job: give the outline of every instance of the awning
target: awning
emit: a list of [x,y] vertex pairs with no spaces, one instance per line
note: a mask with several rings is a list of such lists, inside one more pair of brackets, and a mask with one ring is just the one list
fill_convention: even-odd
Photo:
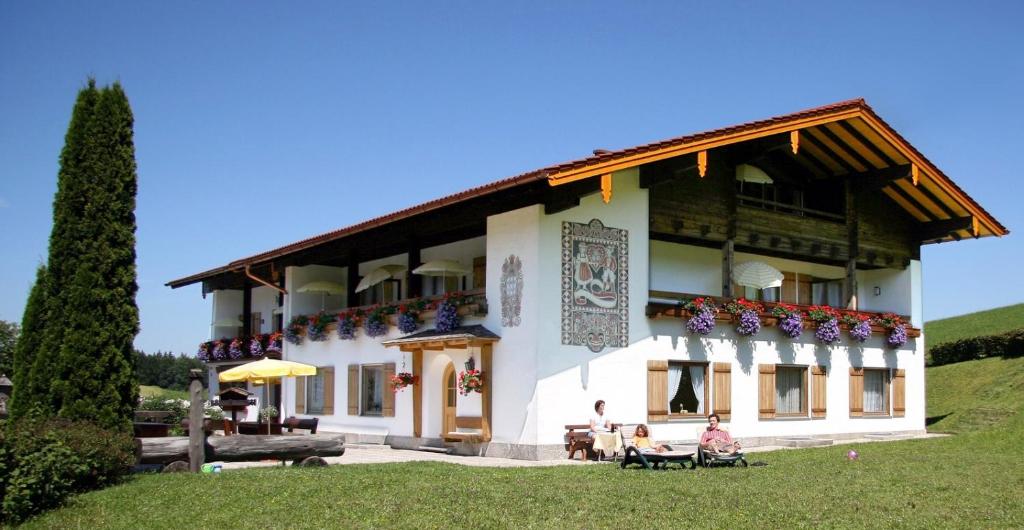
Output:
[[442,332],[435,329],[423,331],[399,338],[383,341],[382,344],[389,347],[397,346],[404,351],[421,350],[442,350],[447,348],[462,349],[484,345],[498,341],[501,338],[480,324],[479,325],[462,326],[448,332]]

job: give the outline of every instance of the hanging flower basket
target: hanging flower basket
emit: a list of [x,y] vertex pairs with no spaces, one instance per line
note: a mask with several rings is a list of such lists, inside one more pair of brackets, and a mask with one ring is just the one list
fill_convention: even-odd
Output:
[[481,393],[483,388],[482,371],[473,369],[473,370],[460,371],[458,378],[458,390],[460,394],[465,396],[474,392]]
[[458,312],[458,308],[465,298],[459,293],[450,293],[438,304],[436,314],[435,329],[440,332],[450,332],[461,326],[461,318]]
[[686,327],[689,332],[701,335],[707,335],[711,333],[715,326],[715,318],[719,310],[710,297],[698,297],[683,304],[683,308],[691,314],[691,318],[687,322]]
[[841,322],[848,328],[850,337],[861,343],[865,342],[870,337],[872,333],[870,318],[868,315],[848,312],[842,315]]
[[390,306],[377,306],[370,310],[365,319],[364,324],[366,335],[370,337],[378,337],[387,334],[387,325],[386,317],[389,312]]
[[408,386],[414,385],[419,382],[419,377],[409,372],[399,372],[392,376],[391,381],[392,386],[395,393],[399,392]]
[[405,304],[399,305],[397,309],[397,327],[400,332],[404,334],[409,334],[415,332],[422,325],[421,312],[425,309],[426,305],[423,300],[419,299]]
[[338,315],[337,320],[337,332],[339,340],[354,340],[356,336],[356,328],[358,325],[358,315],[354,312],[343,312]]
[[264,350],[262,346],[263,335],[256,335],[251,338],[250,341],[248,350],[251,357],[259,357],[264,354]]
[[224,341],[220,340],[214,342],[212,354],[212,358],[215,360],[223,360],[226,358],[226,354]]
[[209,347],[209,343],[204,342],[200,344],[196,355],[199,360],[203,362],[208,362],[210,359]]
[[827,345],[832,345],[839,341],[840,337],[840,332],[838,322],[840,315],[837,310],[827,305],[821,306],[812,306],[808,311],[809,318],[817,323],[817,328],[815,332],[815,336],[818,341]]
[[736,323],[736,332],[742,336],[751,336],[756,334],[761,328],[761,324],[760,313],[764,310],[763,306],[758,303],[741,298],[726,304],[726,312],[732,314]]
[[271,334],[267,340],[267,344],[266,351],[274,351],[281,352],[282,346],[283,333],[279,332],[274,332],[276,333]]
[[788,304],[780,303],[772,309],[772,315],[778,319],[778,328],[788,337],[794,339],[799,338],[803,331],[803,313],[794,306]]
[[886,341],[887,345],[893,348],[898,348],[904,345],[908,340],[905,324],[900,316],[893,313],[886,313],[876,319],[876,323],[882,326],[889,332]]

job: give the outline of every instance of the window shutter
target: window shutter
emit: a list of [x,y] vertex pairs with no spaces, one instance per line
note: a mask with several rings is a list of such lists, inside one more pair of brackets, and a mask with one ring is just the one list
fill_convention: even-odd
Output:
[[796,274],[792,272],[783,272],[784,278],[781,287],[781,294],[780,301],[786,303],[793,304],[797,303],[797,291],[796,287],[797,283]]
[[305,375],[300,377],[296,377],[295,396],[295,414],[305,414],[305,391],[306,379]]
[[359,365],[353,364],[348,366],[348,383],[347,387],[348,403],[348,415],[359,415]]
[[858,368],[850,367],[850,374],[849,389],[850,395],[849,402],[850,417],[863,417],[864,379],[864,372],[863,368]]
[[771,419],[775,417],[775,398],[776,394],[775,379],[776,367],[772,364],[759,364],[759,419]]
[[811,389],[812,395],[812,405],[811,412],[813,418],[826,418],[827,392],[827,372],[825,366],[816,365],[811,367],[812,381],[812,385]]
[[323,406],[322,415],[334,415],[334,405],[335,401],[334,396],[335,379],[334,374],[334,367],[324,367],[320,369],[323,379]]
[[892,388],[893,388],[893,417],[905,417],[905,370],[901,369],[897,369],[894,373]]
[[805,274],[801,275],[797,274],[797,303],[803,305],[811,305],[812,293],[812,284],[809,276]]
[[668,380],[667,374],[668,368],[668,360],[649,360],[647,374],[648,422],[662,422],[668,420],[668,398],[667,394]]
[[713,403],[713,412],[718,414],[724,420],[728,420],[731,413],[731,363],[713,363],[713,384],[714,391],[712,405]]
[[395,374],[396,367],[396,363],[386,363],[384,366],[384,375],[382,383],[385,387],[383,391],[383,395],[382,416],[387,417],[391,417],[395,416],[395,392],[393,392],[390,383]]

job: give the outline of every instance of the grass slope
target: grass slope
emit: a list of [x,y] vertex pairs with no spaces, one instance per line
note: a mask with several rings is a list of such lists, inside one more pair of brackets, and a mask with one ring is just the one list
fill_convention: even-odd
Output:
[[[227,472],[217,475],[146,475],[125,484],[80,496],[65,507],[29,522],[27,528],[229,528],[243,521],[246,528],[493,527],[627,527],[654,528],[711,526],[728,528],[851,527],[907,527],[1024,528],[1024,400],[1020,399],[1024,375],[1024,359],[986,359],[928,369],[929,415],[947,415],[934,425],[963,433],[954,437],[752,454],[750,459],[767,461],[769,467],[665,472],[623,471],[612,465],[541,468],[471,468],[452,464],[418,463],[337,466],[316,469],[266,468]],[[844,454],[853,447],[861,453],[859,461],[848,461]]]
[[926,346],[930,347],[955,340],[982,335],[996,334],[1017,329],[1024,328],[1024,303],[982,311],[944,319],[925,322],[925,334]]
[[158,386],[146,385],[140,385],[140,396],[145,397],[160,397],[166,399],[188,399],[188,392],[175,390],[166,389]]

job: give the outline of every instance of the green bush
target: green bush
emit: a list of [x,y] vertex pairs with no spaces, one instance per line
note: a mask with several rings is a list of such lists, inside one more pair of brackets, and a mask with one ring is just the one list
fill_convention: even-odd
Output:
[[967,338],[945,343],[930,348],[931,365],[936,366],[991,357],[1019,357],[1024,355],[1024,328],[996,335],[986,335]]
[[130,470],[135,461],[134,441],[130,433],[115,432],[84,421],[26,419],[9,425],[0,436],[0,512],[6,522],[18,523],[34,515],[63,504],[69,495],[107,486],[120,481]]

